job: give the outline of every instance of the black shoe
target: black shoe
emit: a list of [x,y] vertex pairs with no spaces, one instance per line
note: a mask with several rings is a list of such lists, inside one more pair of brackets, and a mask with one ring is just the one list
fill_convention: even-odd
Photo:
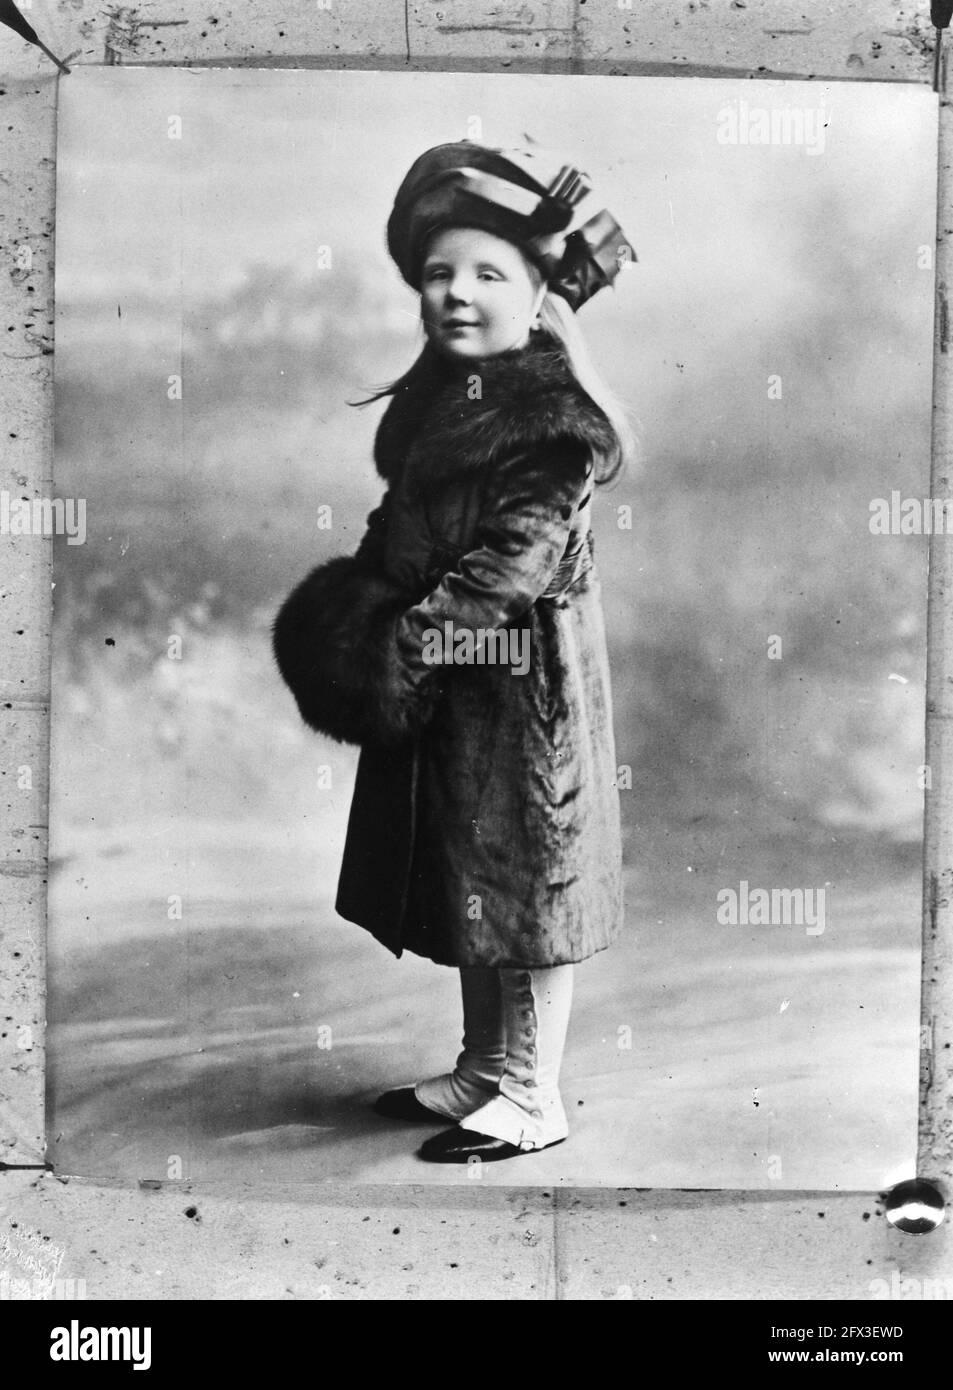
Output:
[[447,1123],[448,1117],[426,1108],[416,1097],[413,1087],[390,1090],[378,1097],[373,1107],[376,1113],[386,1118],[403,1120],[418,1123]]
[[[471,1157],[477,1157],[483,1162],[493,1162],[537,1152],[542,1149],[522,1149],[506,1141],[474,1131],[458,1127],[443,1132],[424,1142],[419,1151],[419,1156],[429,1162],[466,1164]],[[561,1139],[541,1147],[548,1148],[565,1141]]]

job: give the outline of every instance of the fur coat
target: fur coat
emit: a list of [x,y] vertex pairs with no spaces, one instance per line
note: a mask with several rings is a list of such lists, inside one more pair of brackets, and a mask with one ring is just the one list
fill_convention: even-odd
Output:
[[608,660],[590,526],[593,481],[616,460],[617,441],[606,417],[574,381],[560,345],[540,333],[524,348],[466,365],[441,358],[427,346],[391,398],[375,437],[375,463],[387,488],[355,555],[332,559],[311,572],[283,604],[274,627],[274,655],[307,723],[335,739],[362,745],[336,899],[337,913],[364,927],[398,956],[404,949],[452,966],[550,966],[581,960],[608,946],[619,931],[622,909],[620,827]]

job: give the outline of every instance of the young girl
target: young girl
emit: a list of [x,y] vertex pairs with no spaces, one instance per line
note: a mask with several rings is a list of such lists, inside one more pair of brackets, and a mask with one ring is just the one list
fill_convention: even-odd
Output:
[[592,489],[622,467],[631,444],[623,413],[590,365],[573,314],[635,255],[583,174],[536,151],[496,150],[465,141],[428,149],[400,185],[388,224],[388,247],[406,281],[419,291],[426,344],[413,366],[393,387],[375,439],[375,464],[387,487],[355,556],[336,558],[315,569],[282,606],[273,631],[276,659],[307,723],[332,737],[362,745],[335,908],[400,956],[405,949],[460,970],[464,1043],[453,1070],[379,1097],[378,1113],[419,1123],[454,1124],[425,1142],[419,1156],[435,1163],[502,1160],[560,1143],[569,1131],[557,1083],[571,1006],[573,965],[610,945],[622,925],[621,850],[608,662],[590,527]]

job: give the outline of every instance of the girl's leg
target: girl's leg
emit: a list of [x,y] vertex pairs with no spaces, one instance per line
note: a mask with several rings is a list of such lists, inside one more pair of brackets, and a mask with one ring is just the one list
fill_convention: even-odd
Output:
[[538,1149],[566,1138],[570,1129],[557,1085],[571,1010],[573,981],[572,964],[542,969],[500,969],[506,1039],[505,1067],[499,1083],[499,1094],[461,1120],[460,1128],[501,1139],[519,1148]]
[[428,1109],[458,1121],[482,1106],[498,1092],[506,1056],[500,973],[497,969],[465,968],[460,970],[463,1011],[463,1043],[453,1072],[419,1082],[413,1089],[417,1100]]

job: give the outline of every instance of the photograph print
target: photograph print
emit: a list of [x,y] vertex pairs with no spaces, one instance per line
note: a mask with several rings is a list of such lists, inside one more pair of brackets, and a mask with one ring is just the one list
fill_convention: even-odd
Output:
[[59,88],[54,492],[78,526],[54,542],[49,1017],[50,1159],[56,1171],[99,1178],[733,1189],[879,1189],[915,1174],[927,587],[937,106],[912,85],[573,76],[112,68],[79,70]]

